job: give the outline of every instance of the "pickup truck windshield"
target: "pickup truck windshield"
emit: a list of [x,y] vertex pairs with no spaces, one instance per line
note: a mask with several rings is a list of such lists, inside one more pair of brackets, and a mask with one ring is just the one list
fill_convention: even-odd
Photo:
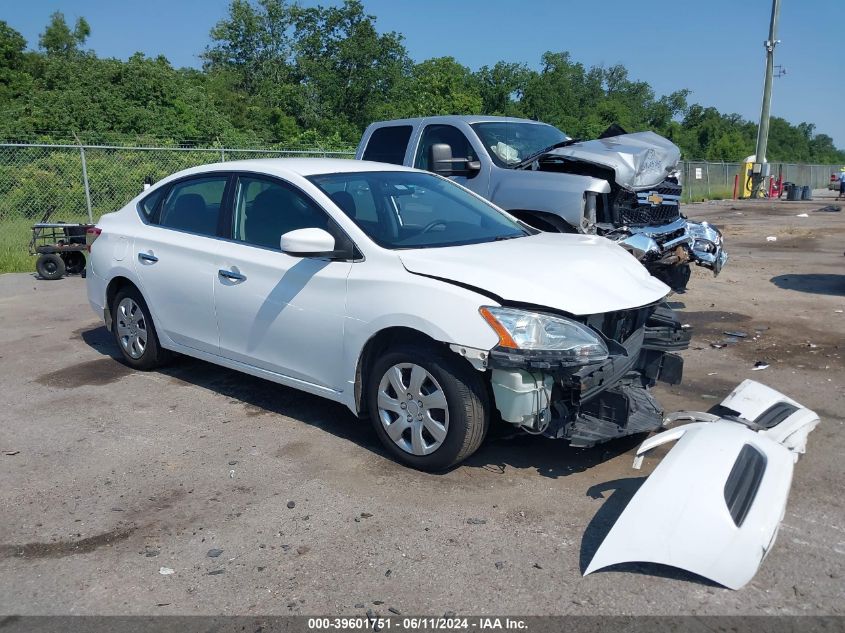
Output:
[[494,207],[447,180],[431,174],[410,172],[359,172],[310,176],[309,180],[319,188],[376,243],[385,248],[402,249],[444,247],[517,238],[532,234],[530,229],[508,217]]
[[517,165],[527,157],[533,155],[542,150],[570,139],[567,135],[551,125],[538,123],[500,121],[496,122],[475,123],[471,125],[481,140],[486,150],[495,164],[501,167],[512,167]]

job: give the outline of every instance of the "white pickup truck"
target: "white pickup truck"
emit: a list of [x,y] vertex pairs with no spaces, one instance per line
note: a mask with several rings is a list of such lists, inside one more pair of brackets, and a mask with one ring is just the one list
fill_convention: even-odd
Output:
[[628,133],[613,125],[598,139],[578,142],[551,125],[523,119],[479,115],[475,116],[442,116],[375,122],[365,130],[355,158],[411,166],[448,176],[532,226],[545,231],[598,234],[618,242],[638,258],[652,274],[677,291],[686,288],[692,263],[709,268],[717,275],[727,258],[719,230],[705,222],[689,222],[680,212],[681,186],[676,172],[681,152],[672,142],[652,132]]

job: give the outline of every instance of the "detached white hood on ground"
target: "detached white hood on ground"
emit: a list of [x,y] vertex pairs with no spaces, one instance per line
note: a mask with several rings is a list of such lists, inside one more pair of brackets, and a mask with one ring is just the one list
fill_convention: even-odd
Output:
[[602,237],[571,234],[541,233],[533,236],[467,246],[399,251],[400,260],[408,271],[452,281],[478,288],[510,301],[546,306],[576,315],[588,315],[639,307],[658,301],[668,294],[669,288],[655,278],[629,253],[613,242]]
[[656,447],[674,441],[678,441],[636,493],[608,533],[585,571],[585,575],[609,566],[631,562],[659,563],[683,569],[737,590],[751,580],[774,543],[786,506],[795,462],[805,450],[808,435],[820,421],[817,414],[765,385],[746,379],[721,404],[723,415],[695,412],[679,412],[669,416],[668,420],[696,420],[648,438],[638,449],[634,467],[639,468],[644,455]]

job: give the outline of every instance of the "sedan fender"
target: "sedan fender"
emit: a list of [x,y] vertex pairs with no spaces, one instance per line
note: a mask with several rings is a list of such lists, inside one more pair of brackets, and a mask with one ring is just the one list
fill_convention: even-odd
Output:
[[[764,385],[746,380],[721,404],[720,411],[732,411],[729,417],[700,413],[677,415],[669,419],[694,419],[698,421],[670,429],[645,441],[638,450],[634,465],[637,469],[645,454],[658,446],[677,440],[676,444],[638,491],[613,526],[585,571],[585,575],[608,566],[629,562],[644,562],[662,564],[686,570],[733,589],[739,589],[751,580],[774,543],[785,510],[795,462],[799,453],[803,452],[807,435],[820,421],[816,414]],[[772,416],[772,407],[786,402],[792,408],[777,423],[765,428],[766,415]]]

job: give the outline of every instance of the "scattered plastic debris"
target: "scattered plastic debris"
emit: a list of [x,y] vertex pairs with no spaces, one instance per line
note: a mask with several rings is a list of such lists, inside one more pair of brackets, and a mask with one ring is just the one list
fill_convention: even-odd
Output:
[[777,237],[775,236],[767,236],[766,239],[767,242],[775,242],[777,241]]
[[720,349],[726,347],[726,344],[722,343],[719,343],[711,342],[709,347],[716,349]]
[[746,332],[738,331],[724,331],[723,334],[733,337],[738,338],[744,338],[748,337]]
[[809,217],[807,213],[800,213],[802,214],[797,214],[796,218],[797,217],[799,217],[804,218]]
[[207,551],[207,556],[212,558],[216,558],[220,556],[223,552],[225,550],[221,549],[211,549]]
[[230,470],[229,472],[229,476],[230,478],[234,478],[235,476],[235,472],[234,470]]
[[175,573],[175,570],[171,568],[162,566],[161,568],[160,566],[159,573],[162,575],[171,575]]
[[717,375],[718,372],[710,372],[706,375],[711,376]]
[[688,324],[682,324],[681,327],[683,329],[688,329],[692,327],[691,325],[687,323]]
[[757,361],[752,369],[752,371],[756,371],[763,370],[767,369],[769,366],[769,364],[763,361]]
[[3,453],[7,456],[13,456],[18,454],[21,452],[18,450],[8,450]]

